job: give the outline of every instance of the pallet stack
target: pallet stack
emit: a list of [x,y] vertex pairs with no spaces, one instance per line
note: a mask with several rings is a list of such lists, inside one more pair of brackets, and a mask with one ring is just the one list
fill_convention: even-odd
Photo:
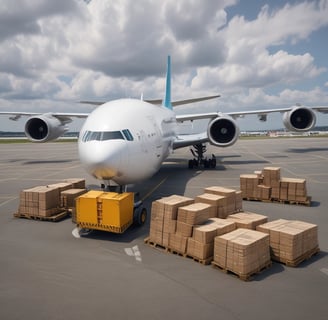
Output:
[[207,194],[212,194],[217,195],[223,197],[224,201],[222,207],[218,208],[218,217],[221,218],[225,218],[229,215],[231,214],[242,210],[242,195],[241,191],[237,191],[233,189],[223,187],[219,186],[211,186],[213,187],[208,187],[203,190]]
[[305,259],[311,256],[318,251],[318,229],[317,225],[300,221],[293,221],[281,219],[257,226],[257,230],[266,233],[270,235],[270,242],[271,258],[276,261],[282,262],[291,266],[296,266]]
[[169,247],[169,235],[176,233],[177,222],[178,208],[184,206],[191,204],[195,201],[191,198],[175,195],[171,195],[173,196],[163,198],[155,201],[152,204],[151,212],[150,231],[150,239],[152,242],[164,247]]
[[[20,192],[20,196],[18,212],[14,214],[15,217],[32,218],[39,218],[43,220],[47,220],[58,215],[66,216],[66,210],[70,207],[74,207],[75,205],[73,199],[75,199],[77,190],[70,192],[73,187],[85,187],[85,179],[71,179],[71,181],[65,181],[58,183],[45,186],[39,186],[23,190]],[[85,192],[85,189],[79,189],[78,194]]]
[[[190,198],[175,196],[160,199],[152,203],[150,236],[144,241],[155,247],[160,246],[169,252],[176,253],[193,259],[204,264],[210,263],[226,272],[232,272],[244,280],[248,280],[250,276],[272,265],[271,258],[291,266],[295,266],[318,252],[318,241],[317,226],[297,221],[290,222],[286,220],[280,220],[269,223],[267,216],[250,212],[241,212],[242,195],[233,190],[220,187],[205,188],[205,193],[195,197],[195,202]],[[281,171],[268,169],[265,175],[266,181],[283,181],[279,175]],[[264,179],[263,172],[254,174],[252,179],[263,184]],[[219,218],[221,213],[226,219]]]
[[193,230],[192,237],[188,237],[187,248],[187,255],[196,259],[209,263],[213,260],[214,242],[215,237],[228,233],[236,229],[236,224],[232,221],[230,221],[218,218],[211,218],[203,225],[194,227]]
[[239,276],[243,280],[247,280],[251,275],[260,271],[264,268],[268,268],[271,264],[269,242],[269,235],[265,233],[247,229],[242,229],[242,228],[215,238],[214,249],[214,258],[213,265],[217,266],[225,271],[229,271]]
[[252,200],[286,201],[291,203],[310,204],[311,199],[307,194],[306,179],[300,179],[281,177],[281,169],[278,167],[266,167],[261,171],[257,171],[253,174],[244,174],[240,175],[240,187],[243,199]]
[[26,189],[20,192],[20,201],[18,211],[19,214],[25,215],[45,217],[49,217],[58,213],[61,211],[60,206],[60,194],[58,189],[50,187],[44,186],[33,187],[35,188]]
[[178,208],[177,225],[176,232],[169,235],[169,249],[175,252],[182,254],[187,254],[187,249],[188,239],[192,236],[194,227],[198,225],[201,225],[208,221],[210,213],[210,205],[202,203],[194,203],[189,205]]

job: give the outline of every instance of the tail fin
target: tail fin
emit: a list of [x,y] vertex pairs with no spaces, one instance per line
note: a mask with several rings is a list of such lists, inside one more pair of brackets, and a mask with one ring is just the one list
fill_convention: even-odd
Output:
[[167,58],[167,64],[166,81],[165,96],[163,101],[162,104],[165,107],[169,109],[172,109],[171,98],[171,58],[169,55]]

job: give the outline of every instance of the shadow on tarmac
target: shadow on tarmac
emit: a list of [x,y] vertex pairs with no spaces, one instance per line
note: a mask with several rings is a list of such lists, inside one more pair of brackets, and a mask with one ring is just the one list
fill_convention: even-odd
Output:
[[285,152],[292,153],[302,153],[317,152],[328,151],[328,147],[314,147],[312,148],[290,148],[285,151]]

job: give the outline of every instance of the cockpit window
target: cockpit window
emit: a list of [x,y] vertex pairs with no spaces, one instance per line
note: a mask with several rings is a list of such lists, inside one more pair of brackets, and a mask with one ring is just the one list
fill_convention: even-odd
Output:
[[133,137],[130,131],[131,130],[126,129],[122,131],[124,132],[123,133],[126,139],[126,140],[131,141],[133,141]]
[[122,131],[86,131],[83,136],[82,140],[83,142],[92,141],[97,141],[118,140],[124,140],[133,141],[133,137],[131,133],[128,129],[126,129],[121,132]]

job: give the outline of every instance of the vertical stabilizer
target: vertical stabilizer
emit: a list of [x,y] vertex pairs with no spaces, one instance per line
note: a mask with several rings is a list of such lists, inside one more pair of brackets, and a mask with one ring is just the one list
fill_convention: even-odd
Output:
[[167,58],[167,64],[166,81],[165,96],[163,102],[163,106],[164,106],[169,109],[172,109],[171,98],[171,58],[169,55]]

